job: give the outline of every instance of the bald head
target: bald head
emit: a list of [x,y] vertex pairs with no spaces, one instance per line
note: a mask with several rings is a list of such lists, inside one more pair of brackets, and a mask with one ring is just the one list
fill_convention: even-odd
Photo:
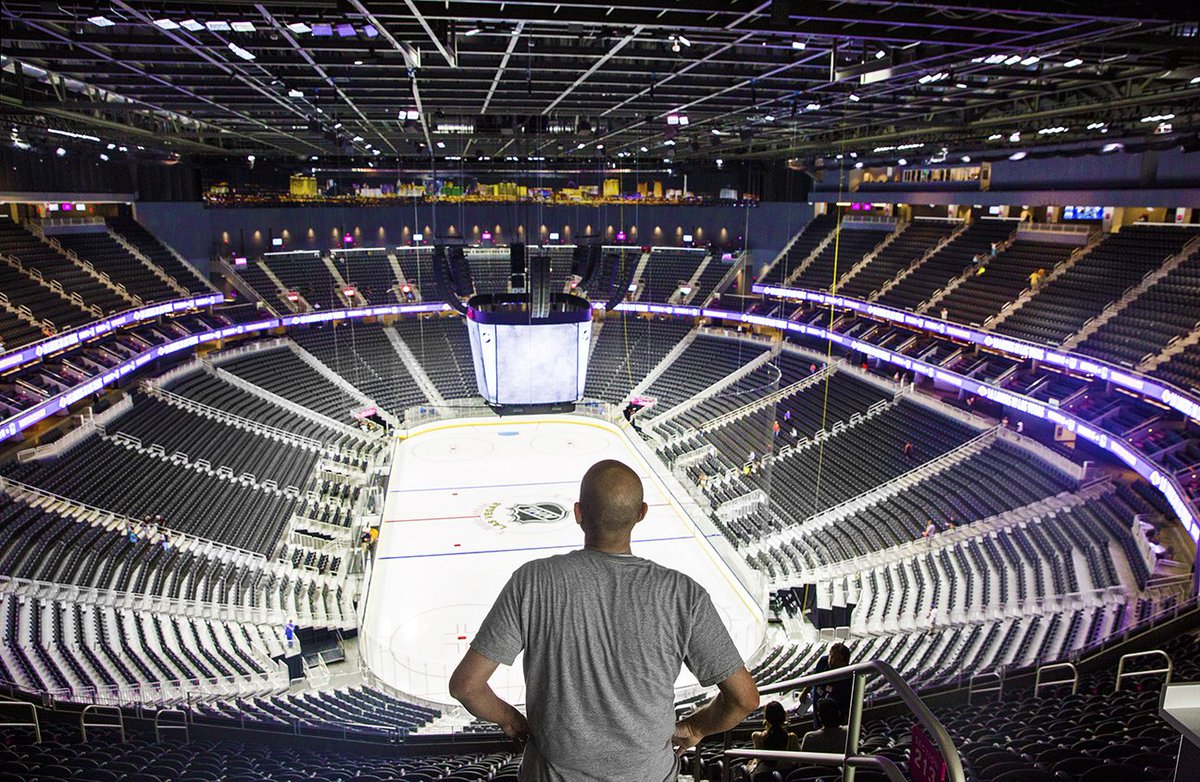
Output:
[[617,460],[603,460],[592,466],[583,477],[580,489],[579,501],[576,506],[576,516],[586,535],[606,539],[627,538],[634,525],[644,518],[648,509],[643,500],[643,489],[641,480],[631,468]]

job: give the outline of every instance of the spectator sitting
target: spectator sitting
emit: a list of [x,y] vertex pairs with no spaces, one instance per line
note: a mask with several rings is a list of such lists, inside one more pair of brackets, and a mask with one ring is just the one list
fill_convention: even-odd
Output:
[[[814,704],[819,703],[822,699],[831,698],[837,702],[843,714],[849,710],[852,683],[849,676],[843,679],[814,686],[812,696]],[[831,646],[828,654],[820,659],[814,669],[813,673],[821,673],[839,668],[846,667],[850,661],[850,653],[848,647],[841,643],[836,643]],[[814,723],[814,728],[820,728],[824,724],[820,712],[814,707],[813,715]]]
[[816,711],[823,727],[806,733],[801,742],[801,751],[810,752],[845,753],[847,738],[847,730],[843,725],[845,714],[840,704],[832,698],[825,698],[817,703]]
[[[795,752],[800,751],[799,737],[788,730],[786,711],[780,702],[772,700],[764,708],[764,729],[751,735],[753,748],[762,750]],[[752,780],[769,780],[773,771],[786,771],[794,767],[794,763],[764,759],[751,761],[747,768]]]

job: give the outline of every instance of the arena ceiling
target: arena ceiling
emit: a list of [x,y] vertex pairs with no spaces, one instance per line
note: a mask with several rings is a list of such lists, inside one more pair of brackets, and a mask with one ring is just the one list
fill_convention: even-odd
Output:
[[967,150],[1035,143],[1097,143],[1111,139],[1160,135],[1194,138],[1200,94],[1200,41],[1195,6],[1185,3],[1060,2],[1056,0],[940,3],[809,0],[617,0],[610,2],[406,0],[298,0],[80,3],[3,0],[3,84],[1,110],[16,144],[57,129],[49,138],[63,143],[140,145],[167,154],[339,156],[489,160],[738,157],[774,159],[821,156],[840,150],[870,152],[925,141]]

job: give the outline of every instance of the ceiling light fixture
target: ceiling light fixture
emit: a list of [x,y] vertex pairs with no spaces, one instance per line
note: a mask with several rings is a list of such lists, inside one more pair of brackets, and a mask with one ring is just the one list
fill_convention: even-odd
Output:
[[1019,151],[1014,153],[1009,156],[1009,160],[1015,161],[1019,161],[1024,159],[1027,155],[1027,153],[1023,151]]
[[92,135],[78,133],[70,131],[55,129],[47,129],[47,133],[61,136],[83,140],[98,142],[102,139]]
[[222,20],[213,20],[205,23],[206,28],[210,31],[215,32],[227,32],[231,30],[229,23]]
[[875,59],[883,59],[886,55],[883,50],[878,50],[880,51],[876,51],[874,55]]
[[1065,68],[1074,68],[1082,64],[1083,64],[1083,60],[1079,58],[1073,58],[1062,63]]
[[243,60],[252,61],[256,59],[255,55],[239,45],[233,42],[229,42],[228,47],[233,53]]
[[1011,55],[1003,60],[1005,65],[1012,65],[1016,64],[1021,61],[1020,55]]
[[463,34],[467,37],[472,37],[478,35],[483,31],[479,27],[475,27],[467,31]]
[[851,93],[848,97],[851,102],[858,102],[862,99],[856,94]]
[[301,90],[292,88],[288,92],[288,96],[292,98],[303,98],[303,93]]
[[115,22],[102,15],[97,15],[95,16],[89,17],[87,21],[96,26],[101,27],[110,27],[115,25]]
[[162,18],[154,20],[155,25],[164,30],[172,30],[177,29],[181,26],[174,21],[168,18]]
[[312,28],[307,24],[303,22],[294,22],[288,24],[287,27],[291,32],[298,34],[307,34],[312,32]]
[[815,111],[821,108],[821,104],[813,102],[815,103],[810,103],[806,105],[806,109],[810,111]]
[[190,32],[197,32],[205,29],[204,25],[193,18],[189,18],[180,23],[180,26],[184,29]]
[[55,152],[58,157],[64,157],[67,153],[65,149],[61,147],[58,147]]
[[1176,114],[1170,113],[1169,114],[1153,115],[1141,118],[1140,122],[1146,123],[1167,121],[1175,118]]
[[898,165],[903,166],[907,165],[908,161],[904,158],[900,158],[897,162]]
[[1021,60],[1020,63],[1025,66],[1031,66],[1038,63],[1040,61],[1040,57],[1032,55]]
[[256,31],[256,29],[252,22],[246,21],[236,21],[231,24],[233,31],[241,33],[252,33]]
[[793,50],[802,51],[806,49],[806,42],[797,40],[793,40],[791,43],[791,47]]

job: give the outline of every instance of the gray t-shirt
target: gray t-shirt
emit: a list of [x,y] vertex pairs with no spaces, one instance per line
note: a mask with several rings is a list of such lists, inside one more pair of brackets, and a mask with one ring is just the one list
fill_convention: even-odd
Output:
[[475,651],[500,664],[511,665],[519,652],[525,651],[526,709],[532,736],[519,771],[522,782],[653,782],[677,778],[676,758],[669,743],[675,726],[674,683],[684,663],[705,687],[720,683],[745,665],[705,590],[688,576],[642,558],[583,549],[534,561],[519,568],[505,586],[470,645]]

